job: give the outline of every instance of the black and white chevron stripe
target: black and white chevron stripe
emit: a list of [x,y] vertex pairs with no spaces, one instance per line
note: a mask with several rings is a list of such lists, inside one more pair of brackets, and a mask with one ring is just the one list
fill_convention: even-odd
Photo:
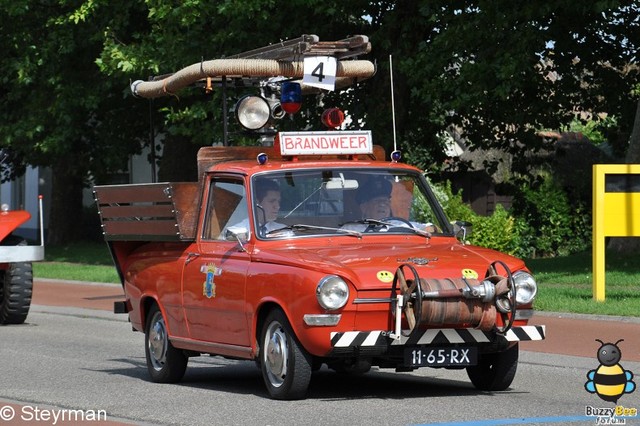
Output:
[[512,327],[504,336],[493,332],[487,332],[471,328],[463,329],[428,329],[409,337],[402,336],[398,339],[390,338],[388,331],[350,332],[339,333],[335,332],[331,333],[331,341],[333,349],[342,349],[359,347],[364,348],[391,345],[434,345],[472,343],[471,344],[495,342],[499,339],[505,339],[509,342],[543,340],[545,336],[545,325],[540,326],[528,326]]

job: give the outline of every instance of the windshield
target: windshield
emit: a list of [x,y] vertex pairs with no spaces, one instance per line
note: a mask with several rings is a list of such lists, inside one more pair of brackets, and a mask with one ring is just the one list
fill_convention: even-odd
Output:
[[427,185],[426,180],[418,173],[403,169],[364,169],[302,170],[266,173],[254,176],[252,181],[254,222],[258,237],[265,239],[304,236],[350,235],[359,237],[372,233],[410,233],[428,236],[448,231],[445,217]]

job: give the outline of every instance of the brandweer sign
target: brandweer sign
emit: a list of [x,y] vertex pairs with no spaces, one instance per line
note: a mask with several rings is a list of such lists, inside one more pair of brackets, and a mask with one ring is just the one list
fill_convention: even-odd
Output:
[[369,154],[373,152],[373,147],[371,133],[370,131],[329,131],[327,132],[283,132],[279,134],[281,155],[317,155],[324,154],[328,155],[349,154]]

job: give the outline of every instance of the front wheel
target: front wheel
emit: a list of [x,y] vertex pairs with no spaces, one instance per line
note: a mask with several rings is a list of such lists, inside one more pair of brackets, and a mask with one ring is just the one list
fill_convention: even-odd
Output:
[[21,324],[25,322],[29,311],[32,297],[32,289],[33,283],[32,264],[27,262],[9,263],[7,269],[0,271],[0,324]]
[[487,391],[501,391],[507,389],[511,384],[515,376],[517,368],[519,352],[518,344],[515,345],[503,352],[483,354],[479,357],[478,364],[475,366],[467,367],[467,373],[472,383],[477,389]]
[[158,383],[175,383],[181,380],[186,370],[188,359],[184,352],[174,347],[169,340],[165,321],[157,305],[154,304],[147,316],[147,320],[145,326],[145,349],[147,368],[152,380]]
[[262,328],[261,339],[260,361],[263,378],[268,391],[272,398],[286,400],[300,399],[305,397],[310,382],[312,369],[312,358],[298,342],[283,312],[279,310],[273,310],[267,317]]

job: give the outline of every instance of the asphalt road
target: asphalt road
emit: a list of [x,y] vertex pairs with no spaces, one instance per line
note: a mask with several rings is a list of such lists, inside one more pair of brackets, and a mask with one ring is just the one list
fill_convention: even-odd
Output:
[[[35,304],[25,325],[0,327],[0,423],[42,425],[76,424],[74,420],[85,416],[86,424],[97,424],[89,420],[105,413],[108,423],[192,425],[372,425],[457,424],[474,421],[476,425],[529,424],[597,424],[597,417],[585,417],[587,407],[612,408],[615,404],[603,401],[584,389],[587,372],[598,367],[596,356],[572,356],[522,350],[518,372],[511,388],[503,392],[478,392],[471,386],[464,371],[421,369],[411,373],[396,373],[391,370],[375,370],[363,376],[345,376],[323,369],[313,376],[308,398],[302,401],[275,401],[268,398],[260,373],[254,363],[205,356],[191,359],[184,381],[176,385],[162,385],[149,382],[145,365],[142,334],[132,332],[126,318],[98,308],[74,307]],[[621,396],[618,405],[640,409],[640,391]],[[635,381],[639,385],[640,362],[629,360],[624,353],[621,363],[625,369],[636,374]],[[640,424],[640,415],[618,419],[629,425]],[[92,294],[84,298],[94,303],[103,302],[109,297]],[[610,332],[615,332],[621,322],[609,322]],[[640,334],[625,337],[625,342],[640,339]],[[82,299],[81,286],[74,293]],[[13,420],[7,420],[13,410]]]

